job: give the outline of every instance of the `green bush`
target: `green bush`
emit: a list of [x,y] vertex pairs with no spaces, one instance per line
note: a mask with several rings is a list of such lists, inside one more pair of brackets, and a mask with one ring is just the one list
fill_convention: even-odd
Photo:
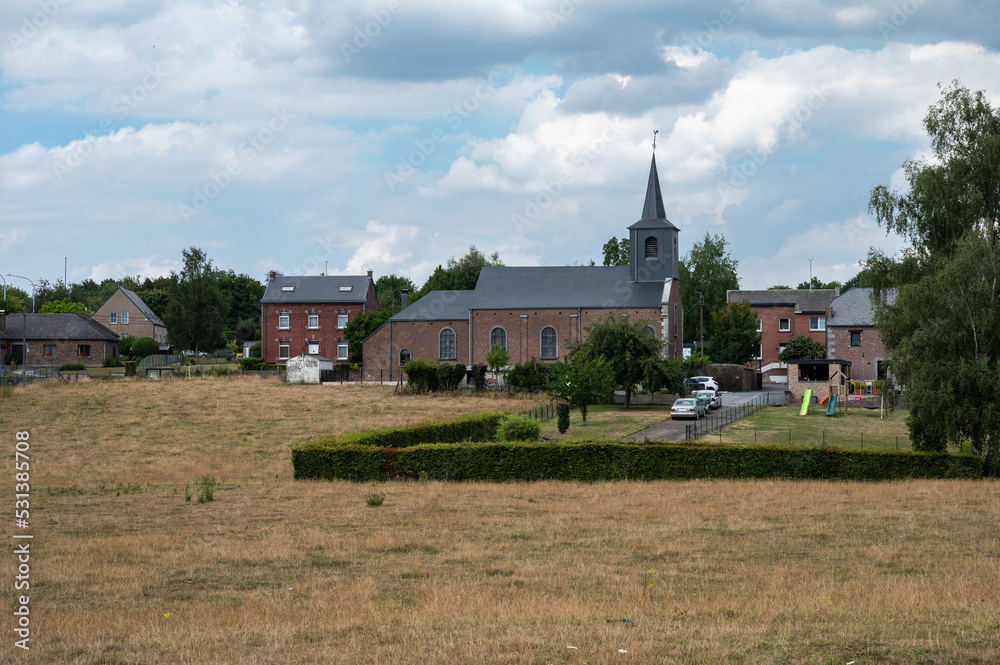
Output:
[[279,369],[278,365],[274,362],[263,362],[260,367],[261,370],[270,371],[274,371]]
[[251,345],[249,352],[251,357],[258,358],[262,357],[262,342],[256,342]]
[[568,429],[570,425],[570,404],[563,402],[559,402],[556,407],[557,415],[557,427],[560,434],[564,434]]
[[517,441],[535,441],[539,439],[540,435],[541,423],[537,420],[528,416],[512,415],[503,420],[500,425],[497,435],[497,440],[510,442]]
[[116,357],[110,357],[103,360],[102,366],[106,368],[121,367],[122,363],[120,359]]
[[135,361],[127,361],[124,363],[125,367],[125,376],[136,376],[137,372],[137,367],[138,363]]
[[465,364],[432,362],[419,358],[412,358],[404,363],[403,370],[407,376],[407,382],[410,389],[416,392],[437,392],[441,390],[455,390],[466,374]]
[[546,390],[548,385],[552,369],[550,364],[544,363],[534,358],[532,358],[522,364],[515,364],[506,376],[506,381],[512,390],[539,392]]
[[133,357],[139,359],[159,353],[160,345],[156,340],[150,337],[142,337],[137,339],[132,343],[131,350]]
[[211,368],[210,375],[213,376],[230,376],[232,372],[229,366],[218,366]]
[[249,357],[240,359],[240,369],[252,371],[261,369],[263,362],[261,358],[257,357]]
[[126,333],[120,336],[119,345],[119,354],[124,357],[132,357],[132,347],[135,341],[135,337]]
[[59,368],[60,372],[80,371],[84,371],[87,369],[83,363],[75,362],[63,363]]

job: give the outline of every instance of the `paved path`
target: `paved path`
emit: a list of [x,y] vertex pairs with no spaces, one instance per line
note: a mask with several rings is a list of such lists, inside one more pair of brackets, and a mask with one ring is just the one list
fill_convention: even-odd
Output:
[[[668,419],[625,437],[637,440],[649,439],[654,440],[677,441],[685,441],[685,425],[690,425],[695,420],[676,420]],[[755,391],[722,393],[723,407],[711,413],[716,415],[730,411],[736,406],[749,402],[756,398],[760,398],[770,394],[771,403],[784,399],[784,386]],[[702,419],[699,423],[706,423],[706,419]]]

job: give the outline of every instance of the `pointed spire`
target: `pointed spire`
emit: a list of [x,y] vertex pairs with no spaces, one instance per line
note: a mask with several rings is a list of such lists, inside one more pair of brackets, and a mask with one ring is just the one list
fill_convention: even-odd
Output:
[[646,195],[642,215],[642,219],[666,219],[665,210],[662,197],[654,154],[652,159]]

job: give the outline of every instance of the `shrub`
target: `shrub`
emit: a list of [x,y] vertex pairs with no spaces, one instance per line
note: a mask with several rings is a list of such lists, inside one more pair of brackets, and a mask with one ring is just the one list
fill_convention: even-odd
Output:
[[487,370],[487,366],[477,364],[472,366],[471,371],[471,380],[475,390],[482,390],[485,386],[485,382]]
[[247,370],[251,371],[260,369],[263,362],[261,358],[257,357],[249,357],[240,359],[240,369]]
[[59,368],[59,372],[78,371],[84,371],[86,368],[84,363],[72,362],[62,364]]
[[404,363],[403,370],[407,376],[408,385],[414,392],[436,392],[440,390],[455,390],[460,382],[466,375],[465,365],[460,363],[446,363],[432,362],[419,358],[412,358]]
[[541,423],[537,420],[526,416],[515,415],[508,417],[501,422],[497,434],[497,440],[510,442],[515,441],[537,441],[540,436]]
[[250,352],[249,350],[250,357],[258,358],[262,357],[262,342],[257,342],[250,346]]
[[136,376],[137,372],[137,367],[138,363],[135,361],[127,361],[124,363],[125,367],[125,376]]
[[214,500],[214,490],[217,484],[215,477],[206,475],[201,479],[201,487],[197,499],[197,503],[202,503],[209,502]]
[[116,357],[110,357],[103,360],[102,366],[106,368],[115,367],[121,367],[122,363],[120,359]]
[[263,362],[260,367],[261,370],[270,371],[274,371],[279,369],[277,364],[274,362]]
[[159,353],[160,345],[156,340],[150,337],[141,337],[134,341],[131,348],[133,357],[139,359]]
[[437,363],[436,370],[439,390],[456,390],[460,382],[465,379],[467,373],[466,366],[460,363]]
[[536,359],[532,358],[522,364],[515,364],[506,377],[507,384],[514,390],[520,390],[538,392],[545,390],[548,385],[551,372],[551,366]]
[[385,495],[381,493],[371,493],[366,496],[366,502],[368,506],[373,507],[377,507],[382,505],[385,499]]
[[126,333],[126,334],[121,335],[119,342],[119,352],[122,357],[132,357],[132,347],[136,338]]
[[564,434],[568,429],[570,425],[570,404],[563,402],[559,402],[556,407],[557,415],[557,427],[560,434]]
[[230,367],[226,366],[220,366],[216,367],[213,367],[210,372],[211,376],[230,376],[231,372]]

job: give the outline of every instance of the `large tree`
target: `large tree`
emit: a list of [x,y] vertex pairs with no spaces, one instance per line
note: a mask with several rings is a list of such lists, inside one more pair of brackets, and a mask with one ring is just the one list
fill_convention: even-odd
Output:
[[715,362],[724,363],[742,364],[756,357],[760,348],[761,336],[757,329],[757,315],[747,302],[734,302],[712,312],[712,325],[713,333],[709,350],[709,354]]
[[630,324],[626,318],[611,315],[588,327],[588,340],[582,344],[577,344],[571,352],[571,357],[580,354],[587,358],[603,357],[607,361],[616,386],[625,391],[625,409],[629,408],[634,391],[644,378],[647,362],[658,357],[662,344],[654,335],[647,334],[648,323],[643,321]]
[[943,87],[941,99],[930,108],[924,120],[934,154],[934,161],[912,160],[903,165],[909,190],[900,194],[880,185],[872,191],[869,208],[881,226],[906,238],[911,246],[899,257],[889,257],[876,249],[870,250],[865,270],[874,288],[875,320],[886,348],[891,353],[894,377],[907,388],[910,411],[908,422],[914,447],[919,450],[945,450],[947,445],[960,446],[968,442],[974,451],[993,459],[1000,443],[1000,337],[995,333],[1000,323],[1000,154],[1000,114],[992,108],[982,91],[973,93],[957,82]]
[[724,308],[727,303],[727,290],[735,290],[739,288],[738,263],[729,253],[724,236],[720,234],[713,236],[706,232],[704,238],[695,244],[690,251],[682,260],[679,268],[681,294],[684,311],[684,340],[700,340],[700,317],[702,304],[699,292],[704,296],[703,313],[705,329],[705,340],[712,340],[716,332],[712,316],[715,311]]
[[[261,308],[260,300],[263,296],[266,287],[256,279],[246,274],[237,274],[231,269],[227,271],[217,271],[216,276],[219,287],[228,305],[224,323],[226,330],[234,330],[240,321],[249,320],[260,320]],[[147,301],[147,305],[153,306]]]
[[779,353],[778,358],[780,362],[786,363],[791,360],[825,359],[826,355],[826,346],[805,335],[792,336],[787,342],[783,350]]
[[580,409],[583,425],[586,425],[587,410],[590,404],[606,403],[611,400],[616,386],[609,362],[603,356],[591,356],[584,352],[573,354],[566,362],[556,363],[552,368],[548,392],[554,399],[566,402],[573,408]]
[[412,280],[406,277],[391,274],[380,276],[375,283],[375,288],[376,296],[380,310],[388,310],[391,312],[396,312],[400,311],[401,303],[401,293],[403,289],[408,289],[411,298],[415,296],[416,288]]
[[473,245],[470,245],[469,251],[460,258],[450,257],[447,262],[447,267],[438,266],[422,287],[411,300],[415,300],[433,290],[470,290],[475,289],[482,268],[488,266],[504,266],[497,251],[488,256],[484,254]]
[[206,254],[196,246],[183,250],[184,266],[173,283],[169,305],[163,318],[168,330],[168,336],[172,344],[179,349],[215,349],[224,345],[223,328],[229,304],[218,283],[216,272]]
[[629,240],[626,236],[619,239],[613,237],[605,243],[602,249],[604,266],[622,266],[629,265],[630,257],[629,258],[630,245]]
[[375,311],[357,314],[349,321],[344,331],[344,336],[348,341],[351,363],[360,364],[364,363],[363,350],[363,341],[390,318],[392,314],[391,309],[380,309]]

